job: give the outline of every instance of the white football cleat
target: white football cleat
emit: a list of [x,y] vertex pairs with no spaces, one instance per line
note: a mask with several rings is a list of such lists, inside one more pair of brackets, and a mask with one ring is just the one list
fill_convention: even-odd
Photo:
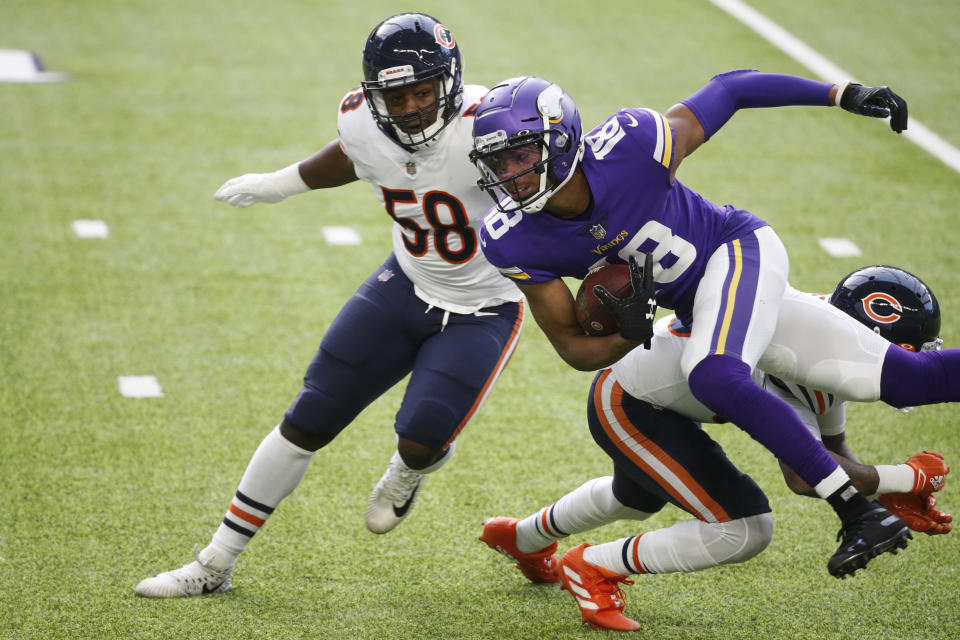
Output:
[[217,569],[212,566],[216,558],[215,552],[204,554],[209,556],[202,560],[195,544],[194,551],[195,561],[175,570],[170,571],[142,580],[135,588],[135,594],[142,597],[159,598],[172,598],[225,592],[231,588],[233,564],[224,569]]
[[375,487],[368,502],[365,521],[368,529],[377,534],[387,533],[395,527],[407,516],[417,497],[425,476],[409,468],[403,461],[398,452],[394,452],[386,471]]

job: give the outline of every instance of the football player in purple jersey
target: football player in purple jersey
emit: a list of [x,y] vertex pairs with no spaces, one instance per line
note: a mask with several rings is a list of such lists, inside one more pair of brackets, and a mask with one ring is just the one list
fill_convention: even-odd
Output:
[[[732,205],[717,206],[676,179],[678,165],[708,139],[739,109],[793,105],[834,106],[869,117],[890,117],[890,127],[898,133],[907,127],[907,104],[887,87],[867,87],[854,83],[829,84],[792,76],[740,70],[718,75],[690,97],[661,114],[650,109],[626,108],[584,135],[575,103],[559,86],[532,76],[508,79],[486,94],[476,114],[472,158],[497,206],[485,217],[480,243],[488,260],[521,287],[539,324],[561,357],[576,369],[593,370],[608,366],[650,338],[656,305],[671,308],[691,333],[681,357],[681,368],[694,397],[713,412],[743,429],[783,461],[836,510],[842,522],[842,543],[827,565],[832,576],[847,576],[880,553],[905,546],[910,533],[903,522],[858,493],[845,472],[809,432],[789,405],[754,383],[750,375],[759,362],[765,371],[854,400],[881,400],[898,407],[960,400],[960,350],[913,353],[897,348],[860,352],[847,366],[826,369],[807,359],[800,363],[767,351],[787,284],[788,260],[783,244],[764,220]],[[620,333],[601,337],[586,336],[576,321],[573,296],[561,277],[583,278],[591,268],[608,262],[631,263],[635,294],[621,301],[600,290],[598,294],[619,321]],[[644,258],[653,284],[643,284],[637,264]]]
[[[747,560],[765,550],[773,534],[773,515],[762,489],[731,462],[705,426],[719,419],[693,397],[679,363],[691,333],[672,314],[655,322],[651,350],[635,349],[598,375],[588,397],[588,422],[594,439],[613,461],[613,475],[593,479],[524,518],[496,517],[485,520],[480,540],[514,560],[523,574],[533,582],[564,582],[580,607],[583,621],[602,629],[633,630],[640,624],[624,615],[625,600],[620,585],[629,575],[694,571]],[[843,279],[829,298],[787,288],[770,349],[784,352],[793,348],[789,336],[799,326],[837,326],[829,332],[845,334],[848,344],[893,344],[912,351],[939,349],[940,312],[935,296],[920,279],[895,267],[873,266],[855,271]],[[859,492],[876,498],[915,531],[931,535],[950,533],[952,516],[936,508],[934,493],[942,489],[949,469],[940,454],[925,450],[896,465],[867,465],[860,462],[845,440],[846,403],[835,395],[776,378],[755,369],[755,381],[795,409],[801,420],[845,469]],[[596,545],[582,544],[567,551],[559,562],[555,554],[559,540],[620,520],[645,520],[670,503],[694,517],[676,524]],[[813,495],[809,486],[781,462],[787,484],[796,494]],[[830,345],[833,358],[848,363],[858,350]],[[846,313],[860,321],[853,324]]]
[[303,386],[278,425],[267,434],[251,458],[213,540],[186,566],[142,580],[134,590],[139,595],[158,599],[228,591],[237,558],[281,501],[299,485],[317,451],[331,442],[368,405],[410,374],[394,425],[397,449],[368,500],[365,519],[368,530],[380,534],[389,532],[408,516],[428,474],[439,470],[453,455],[457,436],[480,408],[516,348],[525,312],[521,293],[485,260],[478,246],[478,228],[490,202],[476,183],[476,173],[467,156],[472,145],[472,114],[486,87],[463,84],[461,54],[451,31],[430,15],[405,12],[386,19],[369,34],[362,54],[363,84],[346,93],[337,110],[338,137],[309,158],[275,172],[248,174],[226,181],[214,198],[238,207],[275,202],[315,189],[336,187],[358,180],[366,180],[392,220],[394,250],[345,304],[327,330],[304,376]]

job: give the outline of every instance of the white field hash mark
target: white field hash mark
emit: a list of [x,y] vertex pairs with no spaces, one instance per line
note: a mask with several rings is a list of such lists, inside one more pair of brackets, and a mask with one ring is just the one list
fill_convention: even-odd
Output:
[[360,235],[353,228],[338,226],[324,226],[322,230],[325,240],[330,245],[358,245],[362,243]]
[[844,238],[838,238],[827,237],[819,239],[819,245],[829,254],[834,257],[857,257],[863,254],[860,249],[852,240]]
[[123,396],[133,398],[165,397],[158,382],[154,376],[118,376],[119,391]]
[[75,234],[81,238],[106,238],[109,234],[109,230],[108,226],[104,221],[96,220],[76,220],[72,222],[72,228]]
[[39,83],[58,82],[66,80],[71,76],[67,73],[46,71],[45,67],[37,54],[29,50],[0,49],[0,82]]
[[[857,81],[853,76],[839,67],[765,16],[740,0],[709,0],[713,4],[748,26],[765,39],[825,81],[835,83],[847,80]],[[915,118],[910,116],[907,129],[902,133],[906,138],[938,159],[955,171],[960,173],[960,151],[928,128]]]

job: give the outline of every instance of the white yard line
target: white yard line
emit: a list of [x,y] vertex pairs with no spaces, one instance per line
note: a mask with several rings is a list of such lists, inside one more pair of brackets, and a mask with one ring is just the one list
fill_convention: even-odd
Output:
[[[715,5],[742,22],[785,53],[827,82],[839,82],[855,78],[768,18],[740,0],[709,0]],[[941,161],[960,174],[960,151],[924,125],[914,117],[910,116],[907,130],[902,135]]]

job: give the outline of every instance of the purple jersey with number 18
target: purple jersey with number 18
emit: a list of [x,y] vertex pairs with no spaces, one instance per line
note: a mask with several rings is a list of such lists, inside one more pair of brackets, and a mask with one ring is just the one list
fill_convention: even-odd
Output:
[[542,282],[567,276],[583,279],[591,268],[607,263],[626,263],[631,254],[653,254],[657,304],[676,311],[682,322],[690,324],[694,294],[710,255],[721,245],[767,224],[761,218],[731,205],[717,206],[678,181],[670,182],[670,165],[673,152],[672,133],[664,116],[650,109],[630,108],[619,111],[585,137],[586,149],[580,165],[590,187],[591,203],[585,212],[571,219],[560,219],[545,212],[526,214],[519,211],[507,214],[493,208],[487,215],[481,228],[481,244],[484,255],[502,274],[521,284]]

